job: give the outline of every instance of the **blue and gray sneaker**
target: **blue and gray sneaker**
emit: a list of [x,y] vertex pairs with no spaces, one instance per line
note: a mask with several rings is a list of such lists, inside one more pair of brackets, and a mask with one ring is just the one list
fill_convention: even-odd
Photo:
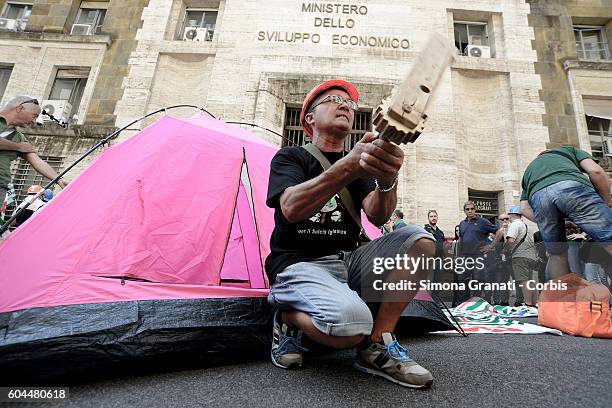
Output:
[[383,343],[370,343],[365,348],[357,347],[357,355],[354,367],[363,372],[383,377],[388,380],[406,387],[419,388],[426,388],[431,386],[433,382],[433,377],[430,372],[416,363],[408,356],[407,351],[402,345],[398,343],[392,333],[383,333]]
[[288,369],[294,367],[301,367],[303,362],[303,352],[309,351],[301,345],[302,331],[295,328],[289,327],[286,323],[282,322],[281,313],[278,309],[274,316],[271,356],[272,363],[276,366],[284,369]]

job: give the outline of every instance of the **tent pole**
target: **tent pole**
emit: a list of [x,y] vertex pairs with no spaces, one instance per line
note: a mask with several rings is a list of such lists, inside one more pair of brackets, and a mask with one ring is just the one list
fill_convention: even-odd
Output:
[[464,337],[468,337],[468,336],[463,329],[455,317],[451,312],[446,305],[437,295],[437,294],[432,291],[429,294],[437,305],[439,302],[442,306],[448,313],[451,317],[456,326],[456,330]]

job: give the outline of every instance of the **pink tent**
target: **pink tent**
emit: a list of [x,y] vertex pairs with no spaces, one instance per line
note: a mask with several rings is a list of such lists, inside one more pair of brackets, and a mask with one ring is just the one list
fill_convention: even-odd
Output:
[[278,148],[258,138],[255,134],[204,116],[183,120],[166,116],[132,137],[104,151],[63,191],[0,244],[0,324],[5,330],[0,342],[0,362],[13,373],[47,370],[54,375],[65,369],[66,356],[70,356],[71,368],[91,366],[93,361],[152,356],[195,350],[213,352],[225,350],[228,344],[245,351],[268,345],[271,311],[267,302],[268,284],[263,265],[269,250],[269,239],[274,225],[273,210],[265,206],[270,162]]
[[262,263],[269,252],[269,238],[273,225],[273,211],[265,206],[269,163],[278,148],[259,139],[254,134],[203,116],[187,121],[166,116],[133,137],[106,150],[54,200],[10,236],[0,247],[0,312],[36,307],[134,300],[215,297],[266,296],[267,281]]

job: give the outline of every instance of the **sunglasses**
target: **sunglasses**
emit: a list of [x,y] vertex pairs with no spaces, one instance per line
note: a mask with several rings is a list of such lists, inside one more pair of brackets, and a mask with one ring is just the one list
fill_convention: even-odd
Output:
[[36,105],[39,105],[39,101],[36,99],[31,99],[26,101],[25,101],[19,104],[18,106],[20,106],[28,103],[32,103]]
[[509,218],[500,218],[501,221],[508,221],[511,219]]
[[313,111],[315,107],[316,107],[324,103],[331,102],[338,105],[342,105],[343,104],[354,111],[358,110],[358,104],[354,101],[350,99],[345,98],[339,95],[330,94],[317,103],[312,106],[309,111]]

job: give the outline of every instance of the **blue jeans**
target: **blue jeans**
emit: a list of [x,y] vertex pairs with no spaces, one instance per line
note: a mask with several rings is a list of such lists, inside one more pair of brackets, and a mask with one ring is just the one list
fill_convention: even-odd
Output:
[[564,222],[567,217],[597,242],[612,243],[612,211],[592,187],[576,181],[562,181],[546,187],[534,193],[529,202],[534,211],[535,218],[547,251],[552,254],[561,254],[567,251],[566,233]]
[[580,258],[579,253],[581,246],[582,241],[568,241],[568,262],[570,271],[582,278],[586,275],[584,270],[585,266],[584,261]]

